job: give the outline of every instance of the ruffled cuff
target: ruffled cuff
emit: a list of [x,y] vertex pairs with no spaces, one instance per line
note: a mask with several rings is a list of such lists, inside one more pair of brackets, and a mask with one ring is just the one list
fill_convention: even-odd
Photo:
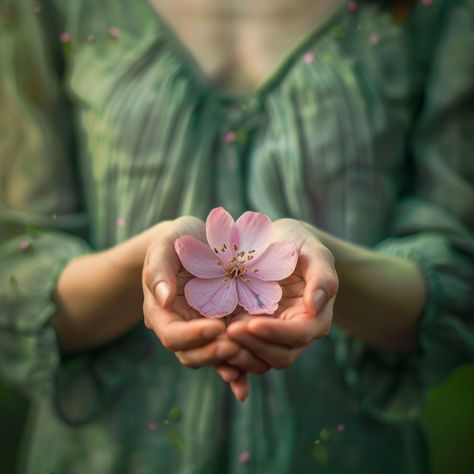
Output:
[[407,259],[418,265],[425,279],[427,291],[427,296],[424,311],[417,324],[418,352],[408,355],[395,352],[378,350],[348,336],[337,327],[333,333],[336,357],[347,384],[359,397],[363,410],[384,421],[400,421],[418,417],[424,405],[427,389],[444,380],[457,365],[474,360],[474,323],[471,312],[473,304],[472,286],[474,281],[472,242],[459,238],[456,245],[437,235],[420,233],[414,236],[384,240],[374,249],[378,252]]
[[72,424],[84,423],[94,417],[116,394],[136,365],[137,358],[145,351],[143,339],[137,336],[138,328],[112,344],[99,350],[62,358],[55,330],[50,321],[56,310],[53,295],[59,276],[66,265],[74,258],[92,251],[84,241],[66,234],[45,232],[35,238],[27,237],[10,240],[0,246],[0,371],[6,379],[32,396],[49,399],[55,406],[60,417],[66,422]]

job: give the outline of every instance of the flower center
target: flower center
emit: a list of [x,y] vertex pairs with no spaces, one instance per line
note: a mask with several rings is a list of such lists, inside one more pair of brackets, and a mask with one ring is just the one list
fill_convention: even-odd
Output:
[[[246,264],[254,258],[253,254],[255,253],[255,250],[246,251],[241,251],[237,253],[229,260],[223,264],[223,268],[225,272],[224,280],[226,281],[229,279],[241,278],[245,281],[251,281],[247,278],[243,277],[248,271]],[[237,251],[237,248],[234,244],[234,250]],[[217,263],[221,265],[221,262]]]

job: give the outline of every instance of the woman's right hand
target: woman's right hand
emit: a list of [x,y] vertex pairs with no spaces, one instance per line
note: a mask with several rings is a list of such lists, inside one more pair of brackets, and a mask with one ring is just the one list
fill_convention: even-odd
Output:
[[200,219],[193,217],[182,217],[172,221],[168,221],[158,224],[153,230],[154,235],[146,253],[143,269],[142,280],[144,296],[143,312],[146,326],[154,332],[165,348],[173,352],[182,364],[191,368],[218,364],[235,355],[239,350],[239,345],[225,336],[225,325],[223,320],[203,318],[188,305],[184,297],[184,285],[193,277],[183,268],[174,248],[175,239],[183,235],[190,235],[205,242],[205,225]]

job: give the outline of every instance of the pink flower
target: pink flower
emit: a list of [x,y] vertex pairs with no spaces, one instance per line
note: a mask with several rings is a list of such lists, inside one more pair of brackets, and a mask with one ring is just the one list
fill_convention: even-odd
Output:
[[298,259],[298,252],[296,246],[290,243],[271,242],[272,227],[271,220],[264,214],[247,211],[236,222],[223,207],[212,209],[207,218],[206,225],[207,240],[210,247],[190,236],[182,236],[175,241],[175,249],[185,269],[196,277],[189,281],[184,288],[185,297],[189,305],[204,316],[212,318],[219,318],[231,314],[239,304],[250,314],[274,314],[282,295],[282,290],[277,281],[284,279],[293,273]]
[[244,451],[240,453],[239,457],[239,461],[241,464],[245,464],[249,462],[251,458],[251,456],[249,452],[248,451]]

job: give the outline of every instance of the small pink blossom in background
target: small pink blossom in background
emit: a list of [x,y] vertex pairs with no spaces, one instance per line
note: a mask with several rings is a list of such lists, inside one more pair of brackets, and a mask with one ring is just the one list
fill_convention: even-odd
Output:
[[108,29],[108,33],[111,37],[115,39],[119,39],[121,36],[121,32],[119,28],[115,26],[113,26]]
[[379,43],[379,35],[375,33],[372,33],[370,37],[370,43],[373,45],[375,45]]
[[341,433],[341,432],[345,432],[346,430],[346,425],[342,423],[341,423],[337,425],[336,430]]
[[421,3],[425,6],[431,6],[433,4],[433,0],[421,0]]
[[150,431],[154,431],[158,430],[159,426],[156,422],[152,421],[148,423],[148,428]]
[[315,55],[314,52],[310,51],[309,51],[305,53],[303,57],[303,61],[307,64],[308,64],[312,63],[315,59]]
[[95,35],[91,34],[90,33],[87,37],[87,41],[90,43],[93,43],[95,40]]
[[42,7],[38,5],[36,6],[35,6],[33,10],[35,14],[40,14],[42,10],[41,8]]
[[21,251],[25,251],[29,249],[31,246],[31,242],[30,242],[27,240],[22,240],[19,244],[19,248]]
[[231,131],[227,131],[224,138],[225,139],[225,143],[229,144],[234,142],[236,137],[235,132]]
[[124,227],[125,225],[125,219],[121,217],[117,219],[116,222],[117,227]]
[[60,42],[64,44],[68,44],[71,43],[72,39],[70,33],[66,32],[62,32],[60,35]]
[[239,461],[241,464],[245,464],[249,462],[251,458],[251,456],[249,452],[248,451],[244,451],[240,453],[239,457]]
[[352,12],[354,12],[358,10],[358,5],[356,1],[352,0],[348,2],[347,9]]
[[212,209],[206,220],[206,233],[209,246],[190,236],[182,236],[175,241],[175,249],[184,268],[195,277],[186,284],[184,292],[188,304],[202,315],[211,318],[220,318],[231,314],[239,304],[250,314],[273,314],[277,309],[283,291],[277,282],[291,275],[296,267],[299,252],[293,243],[271,242],[272,224],[268,216],[263,214],[249,211],[242,214],[236,222],[223,207]]

